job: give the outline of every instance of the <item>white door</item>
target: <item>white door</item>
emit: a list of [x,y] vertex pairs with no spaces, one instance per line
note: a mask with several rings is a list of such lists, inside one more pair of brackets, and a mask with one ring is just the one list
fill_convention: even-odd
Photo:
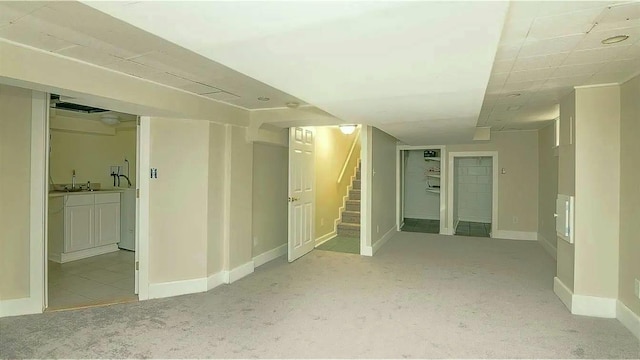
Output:
[[315,242],[313,236],[314,200],[315,195],[314,156],[314,129],[307,127],[294,127],[290,129],[289,144],[289,177],[288,236],[288,259],[290,263],[314,249]]

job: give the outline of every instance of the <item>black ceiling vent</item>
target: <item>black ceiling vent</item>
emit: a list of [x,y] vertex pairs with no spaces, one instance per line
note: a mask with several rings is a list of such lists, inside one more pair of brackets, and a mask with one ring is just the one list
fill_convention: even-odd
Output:
[[98,108],[66,102],[60,100],[60,96],[55,94],[51,94],[51,107],[58,109],[71,111],[83,113],[100,113],[110,111],[104,109]]

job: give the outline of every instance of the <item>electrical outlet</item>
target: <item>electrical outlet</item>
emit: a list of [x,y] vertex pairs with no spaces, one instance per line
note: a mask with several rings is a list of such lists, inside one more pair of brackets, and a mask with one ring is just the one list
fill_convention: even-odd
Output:
[[517,216],[513,216],[513,219],[512,220],[514,224],[517,224],[519,220]]
[[640,281],[639,279],[635,279],[635,296],[639,298],[640,298]]
[[376,225],[376,233],[379,233],[379,225]]
[[119,166],[110,166],[109,174],[111,175],[112,174],[119,174]]
[[324,226],[325,220],[324,218],[321,218],[320,223],[321,226]]
[[253,237],[253,246],[257,246],[258,242],[258,237]]

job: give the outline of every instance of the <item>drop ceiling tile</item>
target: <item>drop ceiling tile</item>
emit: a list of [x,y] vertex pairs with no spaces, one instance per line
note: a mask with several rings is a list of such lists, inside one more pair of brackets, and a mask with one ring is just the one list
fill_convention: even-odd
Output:
[[582,85],[593,75],[578,75],[574,76],[571,76],[555,78],[548,79],[539,89],[554,89],[559,88],[564,90],[568,87],[569,88],[576,86]]
[[79,45],[67,48],[57,51],[58,54],[66,56],[91,63],[97,65],[104,65],[123,60],[119,58],[106,53],[104,53],[98,50]]
[[223,91],[219,91],[221,92],[217,92],[208,94],[202,94],[203,96],[222,101],[228,101],[240,99],[240,96]]
[[531,24],[531,20],[526,20],[522,21],[507,21],[504,26],[502,34],[500,40],[500,44],[519,44],[523,42],[526,38],[528,34]]
[[544,80],[539,80],[535,81],[530,81],[520,82],[506,83],[501,91],[501,93],[505,94],[513,92],[532,91],[538,88],[544,84]]
[[510,73],[507,80],[507,84],[511,83],[532,81],[543,80],[549,77],[554,70],[550,68],[543,68],[545,69],[540,69],[520,71],[515,71]]
[[161,72],[153,73],[146,76],[147,79],[155,82],[169,86],[178,88],[192,83],[192,81],[187,79],[182,78],[169,73]]
[[[638,42],[640,39],[640,27],[632,27],[629,28],[610,30],[598,32],[592,32],[586,35],[576,48],[576,50],[580,50],[604,48],[608,48],[620,46],[624,46]],[[629,39],[619,43],[606,45],[601,43],[601,41],[610,37],[616,36],[619,35],[628,35]]]
[[538,7],[537,13],[537,17],[553,16],[554,15],[571,13],[587,9],[596,8],[602,9],[616,2],[606,1],[532,1],[533,4]]
[[512,67],[514,63],[514,59],[509,59],[511,60],[499,60],[494,62],[492,69],[492,74],[506,73],[510,72]]
[[523,43],[514,43],[516,44],[499,45],[496,55],[496,61],[505,60],[513,60],[517,57],[521,47]]
[[631,74],[636,72],[640,72],[640,59],[630,59],[628,60],[623,60],[608,62],[601,68],[599,72],[601,73],[624,72],[628,72],[630,76]]
[[196,82],[191,82],[191,83],[178,87],[181,89],[190,92],[198,94],[210,94],[218,92],[220,92],[223,90],[208,85]]
[[640,58],[640,42],[637,42],[636,44],[629,47],[627,49],[623,54],[622,53],[618,59],[618,60],[631,59],[637,58],[636,59]]
[[580,65],[598,63],[611,61],[619,57],[625,52],[629,50],[630,45],[624,46],[608,47],[595,49],[574,51],[567,57],[563,63],[563,66],[574,65]]
[[570,77],[577,76],[589,75],[590,76],[596,73],[606,65],[603,63],[596,63],[594,64],[575,65],[561,66],[556,68],[551,77],[554,78]]
[[616,72],[600,73],[596,74],[586,81],[584,85],[591,85],[613,83],[620,83],[629,79],[630,73],[626,71]]
[[541,40],[526,40],[518,56],[523,57],[539,56],[567,52],[572,51],[580,42],[584,38],[585,34],[580,34],[576,35],[566,36],[556,38]]
[[513,67],[512,71],[534,70],[535,69],[551,68],[559,66],[565,59],[569,55],[568,51],[563,53],[520,58],[517,59]]
[[489,81],[489,85],[498,86],[502,86],[506,81],[508,77],[509,73],[501,73],[497,74],[492,74],[490,77]]
[[43,7],[47,4],[43,2],[29,1],[2,1],[0,4],[0,28],[8,25],[38,9]]
[[598,24],[594,29],[595,32],[631,27],[640,26],[640,2],[630,2],[632,3],[621,4],[607,7],[603,12],[602,17],[598,20]]
[[575,34],[584,34],[592,28],[598,17],[603,11],[602,6],[588,9],[576,11],[569,13],[543,17],[536,18],[531,27],[528,38],[533,39],[544,39],[553,38]]
[[34,31],[18,22],[0,29],[0,37],[13,41],[31,46],[48,51],[57,51],[75,45],[75,44],[69,42],[41,32]]
[[105,67],[121,72],[142,78],[146,78],[151,75],[159,72],[157,70],[140,64],[127,60],[120,60],[120,61],[104,65]]

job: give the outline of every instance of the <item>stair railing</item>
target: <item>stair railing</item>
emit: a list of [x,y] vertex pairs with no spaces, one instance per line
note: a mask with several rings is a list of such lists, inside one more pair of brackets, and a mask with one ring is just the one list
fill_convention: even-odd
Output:
[[354,138],[349,152],[342,167],[342,169],[338,177],[337,181],[338,185],[342,180],[346,171],[348,165],[350,161],[357,143],[360,137],[360,134],[361,126],[358,126],[356,135]]

